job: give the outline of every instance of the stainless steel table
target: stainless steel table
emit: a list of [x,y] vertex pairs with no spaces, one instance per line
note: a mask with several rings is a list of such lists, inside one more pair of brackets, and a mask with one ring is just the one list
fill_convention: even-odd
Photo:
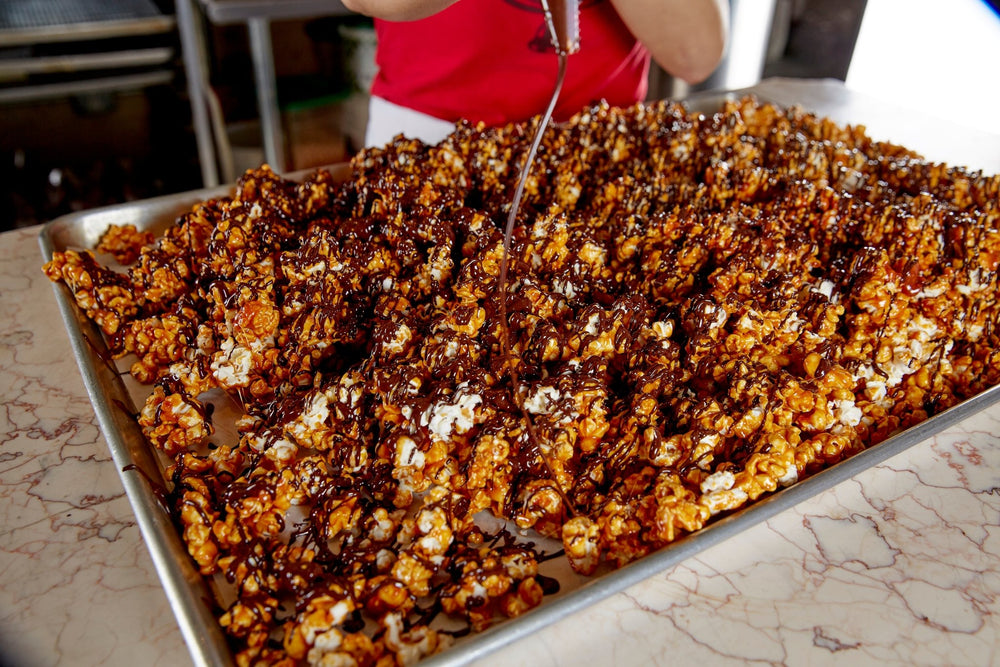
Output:
[[[212,187],[234,179],[221,110],[210,87],[204,20],[216,25],[246,24],[248,30],[265,159],[277,171],[284,171],[287,167],[278,101],[270,28],[271,21],[351,14],[339,0],[176,0],[177,17],[192,109],[192,115],[204,185]],[[220,181],[220,161],[222,176]]]

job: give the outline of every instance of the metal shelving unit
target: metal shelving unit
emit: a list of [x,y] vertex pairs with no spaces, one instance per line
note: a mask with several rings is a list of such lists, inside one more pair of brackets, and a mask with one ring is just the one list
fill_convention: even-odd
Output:
[[175,49],[155,41],[148,46],[121,46],[131,38],[165,36],[176,28],[174,16],[163,13],[153,0],[4,0],[0,5],[0,103],[14,103],[100,92],[111,92],[141,88],[169,83],[174,75],[172,64]]

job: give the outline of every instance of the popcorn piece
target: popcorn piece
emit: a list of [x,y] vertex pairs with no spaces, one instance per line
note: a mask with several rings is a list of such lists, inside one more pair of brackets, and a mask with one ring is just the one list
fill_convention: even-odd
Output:
[[152,232],[146,231],[139,232],[133,223],[124,225],[112,225],[101,237],[95,249],[97,252],[111,254],[119,264],[128,265],[135,262],[144,246],[152,244],[156,237]]
[[143,432],[153,445],[162,450],[169,456],[198,447],[213,433],[214,429],[208,420],[204,406],[196,400],[180,393],[167,393],[163,386],[157,385],[143,407],[138,420]]

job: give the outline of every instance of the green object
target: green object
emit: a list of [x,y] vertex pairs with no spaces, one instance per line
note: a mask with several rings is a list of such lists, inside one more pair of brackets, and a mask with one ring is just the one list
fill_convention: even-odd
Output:
[[301,111],[340,102],[347,98],[351,92],[348,85],[338,85],[324,77],[315,75],[304,75],[292,77],[283,77],[278,82],[278,92],[279,106],[282,111]]

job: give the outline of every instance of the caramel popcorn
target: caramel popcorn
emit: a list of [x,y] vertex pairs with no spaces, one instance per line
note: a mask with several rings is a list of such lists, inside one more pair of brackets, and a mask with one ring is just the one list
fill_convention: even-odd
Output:
[[[532,124],[490,128],[463,123],[436,147],[405,139],[358,154],[344,183],[322,170],[295,184],[262,167],[244,174],[233,195],[198,204],[157,239],[133,229],[110,230],[99,247],[131,265],[124,273],[102,266],[88,250],[57,252],[44,272],[69,288],[83,311],[101,327],[115,356],[132,355],[131,374],[153,388],[137,419],[151,444],[168,460],[169,498],[190,555],[204,575],[224,578],[235,592],[218,613],[239,664],[409,665],[452,644],[458,623],[475,632],[539,606],[553,585],[539,570],[538,535],[562,540],[567,563],[584,575],[629,563],[1000,382],[997,276],[1000,252],[1000,179],[942,165],[796,108],[782,109],[746,97],[707,117],[667,101],[621,109],[599,104],[546,131],[509,249],[511,289],[497,293],[504,248],[502,231]],[[236,411],[235,435],[216,427],[216,405]],[[483,529],[482,516],[507,528]],[[508,333],[510,357],[499,342]]]
[[139,231],[132,223],[122,225],[113,225],[101,236],[95,249],[97,252],[110,254],[120,263],[124,265],[133,264],[138,258],[144,246],[151,245],[155,239],[155,235],[149,230]]

